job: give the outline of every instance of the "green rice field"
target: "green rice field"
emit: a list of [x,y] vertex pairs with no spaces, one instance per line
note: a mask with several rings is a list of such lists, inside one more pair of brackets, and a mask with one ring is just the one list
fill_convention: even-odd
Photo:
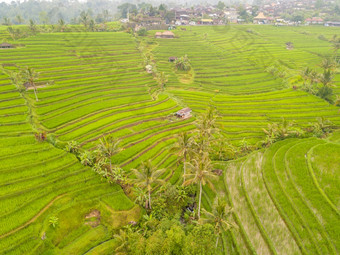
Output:
[[[121,141],[122,151],[112,157],[112,161],[128,172],[149,159],[159,168],[167,168],[162,179],[173,184],[182,184],[182,169],[177,163],[177,156],[169,150],[175,142],[176,135],[184,131],[193,132],[195,119],[212,105],[219,114],[217,122],[225,139],[237,146],[244,140],[253,145],[263,140],[269,123],[280,122],[282,117],[304,128],[321,116],[331,121],[335,131],[327,138],[286,139],[236,160],[217,162],[224,173],[215,184],[216,191],[204,187],[203,205],[209,211],[217,191],[224,193],[229,205],[233,208],[232,219],[237,228],[229,230],[224,240],[228,249],[225,254],[340,254],[340,248],[340,133],[340,108],[318,97],[288,85],[286,80],[267,71],[268,66],[280,64],[295,75],[307,66],[319,70],[322,59],[333,54],[330,42],[320,39],[320,34],[329,39],[335,34],[340,34],[339,28],[313,26],[287,27],[245,25],[188,27],[174,30],[176,39],[154,39],[154,30],[143,39],[124,32],[90,32],[42,33],[15,41],[22,46],[14,49],[0,49],[0,64],[9,70],[28,66],[40,73],[37,92],[39,101],[35,101],[33,89],[21,93],[4,73],[0,76],[0,254],[111,254],[117,242],[111,233],[132,221],[137,221],[143,216],[143,209],[127,196],[119,185],[109,184],[87,166],[83,166],[73,154],[62,148],[67,142],[76,141],[86,150],[93,151],[102,137],[110,134]],[[147,45],[144,49],[159,72],[163,72],[167,77],[165,89],[155,95],[159,85],[153,75],[145,71],[144,56],[140,49],[141,41]],[[180,57],[185,55],[190,59],[191,70],[187,73],[178,71],[168,59],[173,56]],[[185,119],[174,118],[174,113],[186,106],[193,110],[192,117]],[[49,138],[44,142],[37,141],[34,135],[37,129],[45,130]],[[340,72],[334,76],[334,96],[340,96]],[[54,228],[48,223],[54,216],[59,219],[58,227]],[[0,26],[0,41],[8,37],[5,28]],[[293,42],[294,49],[286,50],[286,42]],[[100,216],[90,216],[95,211],[100,211]],[[46,85],[51,80],[54,84]]]

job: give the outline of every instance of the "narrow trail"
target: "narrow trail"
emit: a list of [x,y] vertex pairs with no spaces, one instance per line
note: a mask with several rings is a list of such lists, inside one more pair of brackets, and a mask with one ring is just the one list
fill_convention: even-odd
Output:
[[52,206],[55,201],[65,196],[67,194],[64,194],[60,195],[55,198],[47,205],[37,214],[30,220],[24,224],[12,230],[11,231],[4,234],[0,235],[0,239],[2,239],[12,234],[13,234],[29,225],[34,222],[46,211]]

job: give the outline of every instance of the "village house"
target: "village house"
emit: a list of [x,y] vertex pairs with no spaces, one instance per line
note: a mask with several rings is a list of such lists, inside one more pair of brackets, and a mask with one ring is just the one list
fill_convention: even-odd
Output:
[[255,17],[254,18],[254,23],[261,24],[266,24],[268,21],[267,17],[264,16],[263,12],[261,12]]
[[191,111],[191,109],[187,107],[188,108],[184,108],[176,112],[175,115],[176,116],[179,118],[180,118],[184,119],[192,117],[191,116],[192,109]]
[[165,31],[163,32],[156,32],[155,34],[155,38],[171,39],[175,38],[175,36],[173,32],[169,31]]
[[238,13],[236,9],[234,8],[230,8],[228,9],[224,12],[225,18],[229,20],[230,23],[237,23]]
[[328,26],[335,26],[340,27],[340,22],[330,21],[327,22],[323,25]]
[[305,20],[306,24],[310,25],[311,24],[324,24],[324,20],[322,18],[318,17],[311,17],[313,18],[308,18]]

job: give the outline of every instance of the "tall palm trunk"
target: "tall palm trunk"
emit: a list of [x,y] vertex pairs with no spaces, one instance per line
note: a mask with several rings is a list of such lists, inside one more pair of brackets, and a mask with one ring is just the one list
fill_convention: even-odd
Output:
[[35,85],[32,81],[31,84],[33,87],[34,92],[36,101],[38,101],[37,90]]
[[202,190],[202,183],[200,180],[199,184],[200,186],[199,200],[198,215],[199,220],[200,218],[201,204]]
[[185,182],[186,168],[186,163],[185,165],[186,161],[186,153],[184,153],[183,168],[183,182]]
[[218,234],[215,245],[216,250],[218,246],[219,236]]
[[151,207],[151,190],[149,190],[148,195],[149,205],[149,209],[153,209]]

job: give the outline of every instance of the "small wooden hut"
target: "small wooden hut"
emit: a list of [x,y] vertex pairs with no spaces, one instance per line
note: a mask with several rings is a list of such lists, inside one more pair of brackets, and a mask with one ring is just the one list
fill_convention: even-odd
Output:
[[191,116],[192,109],[191,111],[191,109],[187,107],[188,108],[184,108],[176,112],[175,115],[176,116],[179,118],[180,118],[184,119],[192,117]]
[[0,48],[5,49],[9,48],[13,48],[15,47],[11,44],[7,43],[1,43],[0,46]]
[[166,31],[162,32],[156,32],[155,34],[155,38],[158,38],[171,39],[175,38],[175,36],[173,32],[169,31]]

